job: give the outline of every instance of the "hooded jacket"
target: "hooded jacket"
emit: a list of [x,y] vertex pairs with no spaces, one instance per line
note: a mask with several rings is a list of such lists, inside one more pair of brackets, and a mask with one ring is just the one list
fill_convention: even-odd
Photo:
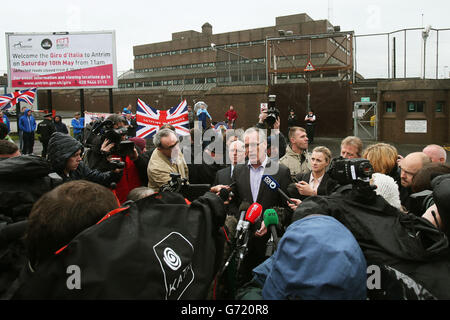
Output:
[[32,110],[30,109],[26,109],[24,113],[25,114],[21,116],[19,120],[19,129],[25,132],[29,132],[27,133],[34,132],[36,129],[36,122],[34,117],[33,116],[33,115],[28,116],[28,111]]
[[14,221],[22,220],[28,216],[34,203],[45,193],[49,191],[59,183],[55,180],[48,176],[51,172],[50,163],[41,157],[30,155],[17,156],[19,157],[8,158],[0,161],[0,213],[9,217]]
[[63,173],[68,159],[72,156],[79,150],[83,150],[83,145],[78,141],[69,135],[58,132],[54,132],[51,137],[48,146],[48,158],[54,171],[62,177],[64,181],[79,180],[83,179],[103,185],[109,188],[112,182],[116,183],[122,178],[122,173],[115,173],[114,171],[104,172],[90,169],[82,160],[75,171],[70,172],[68,176]]
[[311,216],[297,221],[290,225],[280,241],[277,251],[271,257],[253,270],[258,282],[263,283],[262,298],[271,300],[280,299],[324,300],[329,299],[337,300],[352,299],[366,299],[366,283],[367,279],[365,258],[354,236],[337,220],[328,216]]
[[[55,115],[54,124],[56,131],[59,132],[68,134],[69,133],[66,125],[62,120],[62,117],[58,115]],[[57,116],[61,120],[58,122],[55,120]]]

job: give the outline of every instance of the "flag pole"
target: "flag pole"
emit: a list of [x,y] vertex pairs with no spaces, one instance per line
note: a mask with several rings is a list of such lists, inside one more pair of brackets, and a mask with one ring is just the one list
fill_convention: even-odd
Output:
[[[19,126],[20,110],[20,101],[17,101],[16,104],[16,115],[17,129],[17,133],[19,137],[20,140],[20,131]],[[17,92],[20,90],[15,90],[15,92]],[[22,151],[21,149],[20,151]]]

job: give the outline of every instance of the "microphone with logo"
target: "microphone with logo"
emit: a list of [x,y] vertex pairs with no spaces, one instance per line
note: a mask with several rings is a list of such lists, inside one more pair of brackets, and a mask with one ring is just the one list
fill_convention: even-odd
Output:
[[262,210],[262,206],[258,203],[254,202],[248,209],[245,215],[245,220],[243,226],[242,232],[240,236],[237,240],[237,249],[239,252],[238,256],[237,271],[240,267],[240,264],[247,253],[248,247],[247,247],[250,235],[249,232],[250,225],[253,225],[257,219],[261,216]]
[[278,216],[275,210],[273,209],[266,209],[263,216],[264,218],[264,223],[266,227],[270,230],[271,234],[271,236],[267,243],[266,250],[266,256],[268,257],[272,255],[277,248],[278,242],[279,240],[277,234],[276,226],[277,226],[279,221]]
[[236,232],[235,239],[238,239],[240,235],[244,225],[244,218],[246,213],[250,206],[250,203],[245,201],[243,202],[242,202],[239,208],[240,215],[240,219],[239,220],[236,228]]
[[291,203],[295,204],[295,203],[291,201],[289,196],[284,192],[281,190],[280,186],[276,180],[272,177],[269,175],[263,175],[262,180],[268,187],[269,189],[273,191],[277,191],[285,200]]

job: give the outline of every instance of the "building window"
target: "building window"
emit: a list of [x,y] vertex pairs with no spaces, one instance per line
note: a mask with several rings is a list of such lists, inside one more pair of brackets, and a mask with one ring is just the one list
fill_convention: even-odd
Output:
[[388,113],[395,113],[396,111],[396,102],[394,101],[385,101],[384,104],[385,108],[385,112]]
[[129,88],[133,88],[134,86],[134,84],[132,83],[126,83],[126,87]]
[[138,87],[143,87],[143,82],[136,82],[135,85],[136,89]]
[[193,84],[193,79],[185,79],[184,82],[184,84]]
[[195,78],[195,83],[198,84],[205,83],[205,78]]
[[444,111],[445,101],[437,101],[436,103],[436,107],[435,112],[438,113],[443,113]]
[[144,87],[152,87],[152,82],[150,81],[146,81],[148,82],[144,82]]
[[423,113],[425,109],[425,102],[423,101],[408,101],[407,104],[407,112],[418,112]]
[[183,84],[183,80],[181,79],[176,79],[174,80],[173,81],[173,85],[182,85]]
[[161,81],[153,81],[153,86],[161,86]]
[[207,83],[216,83],[216,78],[214,77],[211,77],[207,78]]

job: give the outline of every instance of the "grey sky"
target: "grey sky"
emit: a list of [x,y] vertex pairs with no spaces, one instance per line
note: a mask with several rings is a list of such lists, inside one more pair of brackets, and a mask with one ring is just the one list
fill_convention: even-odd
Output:
[[[201,31],[202,23],[209,22],[213,27],[213,33],[219,33],[256,28],[274,25],[276,16],[306,13],[315,20],[330,18],[331,24],[341,26],[342,31],[353,30],[358,34],[387,32],[407,28],[422,27],[422,13],[424,26],[429,24],[434,28],[450,28],[450,0],[419,1],[415,0],[406,1],[380,0],[367,1],[327,0],[303,1],[272,0],[246,1],[207,1],[203,0],[183,1],[176,0],[170,1],[126,0],[128,1],[84,0],[60,1],[41,0],[37,1],[24,0],[19,3],[12,1],[2,1],[2,18],[0,22],[0,72],[6,73],[7,65],[5,43],[5,32],[32,32],[116,30],[117,62],[119,71],[130,70],[133,66],[132,46],[137,45],[171,40],[171,33],[187,30]],[[357,39],[357,71],[368,77],[387,77],[387,37],[376,38]],[[420,76],[421,65],[421,31],[408,33],[407,56],[407,76]],[[439,32],[439,77],[446,70],[448,75],[450,63],[450,31]],[[436,65],[436,34],[432,31],[427,43],[427,77],[435,77]],[[398,44],[397,77],[403,77],[403,35],[398,33],[397,46]],[[328,11],[331,2],[332,12]]]

